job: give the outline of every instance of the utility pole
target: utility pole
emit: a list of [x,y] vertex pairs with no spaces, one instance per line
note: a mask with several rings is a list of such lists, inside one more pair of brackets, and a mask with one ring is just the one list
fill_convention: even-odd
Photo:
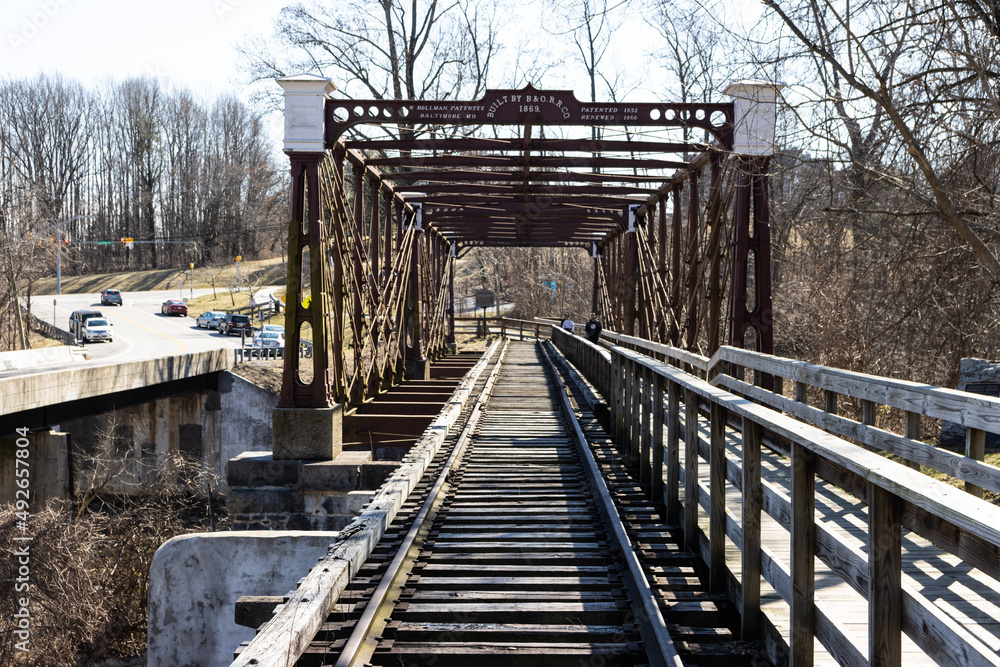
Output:
[[[56,260],[56,295],[61,295],[61,254],[62,240],[57,232],[54,238],[56,245],[56,252],[57,256]],[[60,222],[42,231],[42,233],[49,230],[56,229],[67,223],[80,219],[87,219],[97,217],[92,215],[79,215]]]

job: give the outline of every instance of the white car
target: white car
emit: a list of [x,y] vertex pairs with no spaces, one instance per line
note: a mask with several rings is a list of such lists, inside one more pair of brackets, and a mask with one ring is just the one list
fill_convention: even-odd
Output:
[[279,333],[283,336],[285,330],[284,326],[271,324],[263,324],[261,328],[261,332],[274,332]]
[[270,331],[262,331],[253,338],[252,347],[257,348],[271,348],[284,347],[284,337],[282,333]]
[[100,318],[89,318],[83,324],[81,331],[81,338],[84,343],[92,341],[102,341],[113,342],[113,337],[112,326],[106,319]]
[[200,328],[203,327],[210,329],[217,329],[220,323],[225,316],[225,313],[220,311],[207,311],[196,319],[196,326]]

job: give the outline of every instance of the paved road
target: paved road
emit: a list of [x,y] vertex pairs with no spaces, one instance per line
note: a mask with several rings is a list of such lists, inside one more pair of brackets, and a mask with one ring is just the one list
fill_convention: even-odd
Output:
[[[223,348],[239,348],[241,341],[239,336],[225,337],[214,330],[198,329],[195,323],[198,313],[192,312],[189,317],[167,316],[160,314],[160,306],[166,299],[179,297],[177,290],[123,293],[124,306],[101,306],[99,293],[33,297],[31,307],[32,314],[67,331],[70,312],[80,309],[93,309],[101,311],[114,329],[114,339],[112,343],[100,342],[89,343],[84,346],[89,360],[77,363],[107,364]],[[72,367],[68,365],[51,365],[33,369],[0,373],[0,377],[30,372],[40,372]],[[194,290],[195,296],[211,293],[210,289]],[[185,291],[184,296],[188,298],[189,292]]]

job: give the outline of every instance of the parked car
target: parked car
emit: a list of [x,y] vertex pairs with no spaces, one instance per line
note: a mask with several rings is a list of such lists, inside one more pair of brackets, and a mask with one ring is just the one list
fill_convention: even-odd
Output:
[[283,333],[266,331],[262,331],[254,337],[251,345],[255,348],[283,348],[285,343]]
[[218,328],[220,333],[228,336],[235,332],[236,333],[242,330],[248,335],[252,335],[253,331],[252,323],[249,317],[241,314],[227,313],[220,323]]
[[91,318],[104,318],[103,314],[97,310],[78,310],[72,312],[69,319],[69,331],[78,339],[82,339],[82,328],[85,321]]
[[121,293],[118,289],[108,289],[104,290],[101,294],[101,305],[114,305],[123,306],[123,298]]
[[180,315],[186,317],[187,315],[187,305],[181,300],[175,300],[171,299],[164,302],[161,306],[161,314],[168,315]]
[[113,337],[112,326],[106,319],[99,317],[91,317],[84,322],[81,330],[82,332],[80,337],[82,342],[101,341],[113,342]]
[[225,313],[220,311],[207,311],[196,319],[196,326],[200,328],[203,327],[210,329],[218,329],[219,325],[225,316]]

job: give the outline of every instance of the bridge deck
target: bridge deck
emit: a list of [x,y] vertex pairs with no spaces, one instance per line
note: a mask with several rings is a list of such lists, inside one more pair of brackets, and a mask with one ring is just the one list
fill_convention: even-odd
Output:
[[[528,664],[676,664],[677,653],[685,664],[749,665],[760,645],[734,641],[739,615],[723,594],[707,591],[694,556],[679,546],[677,526],[666,525],[614,451],[612,442],[588,410],[581,409],[579,432],[563,407],[562,386],[549,375],[541,350],[533,343],[511,341],[482,412],[470,411],[467,442],[461,418],[451,429],[448,439],[373,551],[332,606],[303,653],[294,656],[278,655],[250,644],[237,658],[237,664],[273,664],[284,660],[304,667],[339,664],[350,654],[369,664],[501,665]],[[643,594],[660,616],[668,646],[653,643]],[[607,490],[591,482],[587,470],[602,470]],[[632,572],[645,579],[646,591],[629,582]],[[618,544],[618,534],[627,534],[632,544]],[[271,623],[282,623],[280,611]]]
[[[909,531],[903,531],[903,583],[938,607],[995,651],[1000,651],[1000,585],[987,575]],[[849,584],[817,558],[815,562],[816,606],[844,628],[860,655],[868,656],[868,603]],[[816,479],[816,519],[860,553],[867,553],[867,506],[834,486]],[[762,454],[762,475],[766,484],[770,484],[787,499],[791,493],[788,459],[764,447]],[[762,513],[762,545],[783,563],[790,563],[790,533],[766,513]],[[787,643],[789,638],[789,607],[766,581],[761,582],[762,609]],[[903,664],[909,666],[938,664],[903,634]],[[740,467],[742,442],[738,432],[727,430],[727,458],[730,466]],[[737,578],[741,573],[741,554],[730,539],[726,540],[726,563]],[[739,523],[741,512],[741,494],[728,484],[726,511]],[[818,641],[815,656],[817,665],[833,665],[837,664]],[[699,468],[699,481],[705,494],[709,486],[708,466],[703,461]],[[703,421],[699,423],[700,437],[707,442],[709,438],[709,425]],[[700,526],[707,535],[708,517],[702,512]],[[683,483],[680,490],[683,499]]]
[[[448,614],[431,618],[405,617],[424,605],[450,604],[461,598],[461,616],[500,603],[516,603],[519,615],[555,609],[563,600],[584,603],[597,592],[583,583],[595,564],[573,562],[581,548],[606,547],[598,524],[565,525],[563,514],[590,506],[587,492],[582,495],[577,472],[562,468],[574,464],[562,422],[554,407],[556,388],[546,384],[533,344],[512,342],[509,363],[464,456],[430,535],[430,549],[421,556],[392,616],[397,619],[378,640],[374,652],[393,664],[393,651],[409,647],[394,629],[419,630],[420,646],[413,649],[423,655],[445,651],[460,662],[473,653],[499,658],[526,629],[508,620],[473,618],[471,623],[492,623],[489,640],[463,626],[466,643],[437,647],[440,629],[457,630]],[[750,656],[709,644],[734,638],[740,624],[724,595],[704,588],[706,572],[674,541],[680,527],[663,523],[655,506],[622,464],[624,459],[595,419],[579,384],[575,387],[579,421],[634,543],[639,542],[643,570],[659,597],[658,603],[686,663],[698,664],[710,655],[736,664]],[[950,616],[954,623],[996,652],[1000,647],[1000,587],[995,580],[908,531],[903,536],[903,586]],[[853,647],[846,664],[868,664],[868,604],[843,578],[818,559],[815,563],[816,613],[840,627]],[[815,520],[858,555],[867,552],[867,507],[847,494],[817,478]],[[762,467],[763,484],[787,504],[791,493],[789,461],[764,447]],[[774,563],[787,568],[790,561],[790,533],[766,512],[762,514],[762,546]],[[376,584],[406,526],[397,520],[359,573],[367,587]],[[330,633],[306,652],[323,663],[344,643],[355,618],[353,612],[326,619]],[[762,582],[762,609],[787,646],[789,638],[789,608],[778,593]],[[579,628],[563,627],[565,622],[546,617],[529,622],[533,633],[563,642]],[[742,445],[738,431],[726,429],[728,475],[739,477]],[[740,530],[740,492],[728,482],[726,503],[730,530]],[[902,665],[937,664],[904,635]],[[729,571],[739,579],[741,557],[733,542],[726,539],[726,559]],[[703,507],[709,492],[709,467],[703,457],[698,470]],[[367,604],[361,591],[340,598],[356,614]],[[698,426],[703,454],[711,439],[708,421],[700,416]],[[817,640],[815,665],[837,664]],[[635,657],[621,642],[613,648],[626,663]],[[525,562],[510,562],[510,558],[527,550],[538,550]],[[606,571],[607,553],[595,553],[597,570]],[[702,533],[708,534],[707,512],[699,512]],[[600,595],[622,596],[602,583]],[[543,561],[565,550],[557,564]],[[470,567],[458,573],[456,557]],[[591,652],[585,640],[573,650]],[[577,576],[580,586],[565,585]],[[549,515],[562,517],[555,523],[548,522]],[[535,656],[546,665],[543,650]],[[951,663],[966,664],[959,655]],[[702,539],[702,558],[708,548]]]

